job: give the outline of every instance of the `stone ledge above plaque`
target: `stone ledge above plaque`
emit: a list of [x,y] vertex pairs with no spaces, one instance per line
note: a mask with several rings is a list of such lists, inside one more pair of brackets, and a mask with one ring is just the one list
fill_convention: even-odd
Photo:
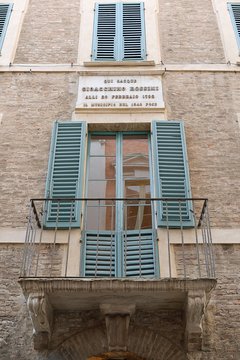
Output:
[[164,109],[164,105],[162,89],[162,82],[160,76],[144,76],[80,76],[79,81],[78,96],[76,108],[77,112],[106,111],[117,112],[121,111],[152,112],[161,111]]

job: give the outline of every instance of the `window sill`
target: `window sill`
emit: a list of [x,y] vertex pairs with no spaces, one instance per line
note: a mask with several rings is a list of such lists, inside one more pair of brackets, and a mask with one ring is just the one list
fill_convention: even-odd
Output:
[[144,61],[91,61],[83,62],[84,66],[89,67],[97,67],[120,66],[155,66],[155,61],[153,60],[148,60]]

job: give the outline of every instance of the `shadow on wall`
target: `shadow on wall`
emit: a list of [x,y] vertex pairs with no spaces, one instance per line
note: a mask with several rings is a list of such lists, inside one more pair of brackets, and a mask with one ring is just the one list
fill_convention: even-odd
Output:
[[73,336],[64,342],[50,355],[49,360],[99,360],[151,360],[186,360],[187,358],[183,349],[158,333],[145,328],[133,327],[129,327],[128,348],[129,352],[108,352],[107,339],[106,333],[104,327],[100,327],[86,330]]

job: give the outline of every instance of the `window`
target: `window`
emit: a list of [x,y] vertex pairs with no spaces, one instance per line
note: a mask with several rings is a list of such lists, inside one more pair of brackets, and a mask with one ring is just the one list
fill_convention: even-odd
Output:
[[146,56],[145,41],[144,12],[144,3],[116,3],[114,4],[96,4],[95,9],[95,13],[93,39],[92,59],[96,61],[105,61],[144,60]]
[[8,25],[12,8],[13,5],[11,4],[0,4],[0,50],[1,50],[4,40]]
[[[191,197],[189,181],[183,123],[178,121],[159,121],[153,122],[153,133],[144,132],[88,133],[88,151],[85,144],[86,130],[85,123],[76,121],[58,122],[54,124],[45,197],[53,199],[47,202],[45,228],[57,228],[80,227],[81,214],[83,215],[82,228],[83,239],[82,266],[81,275],[86,276],[108,276],[125,277],[138,276],[155,277],[158,273],[156,245],[156,226],[164,227],[168,226],[174,228],[193,226],[191,203],[181,202],[175,199],[183,199]],[[86,200],[81,204],[73,199],[83,197],[83,182],[86,186]],[[150,201],[154,196],[170,199],[167,201]],[[87,172],[83,165],[87,156]]]
[[236,37],[239,49],[240,49],[240,3],[228,3],[228,7],[232,22]]

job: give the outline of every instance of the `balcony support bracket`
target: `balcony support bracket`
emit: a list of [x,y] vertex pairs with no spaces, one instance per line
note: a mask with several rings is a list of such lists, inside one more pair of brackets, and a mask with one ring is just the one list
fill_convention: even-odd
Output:
[[131,315],[135,312],[135,305],[105,304],[100,304],[100,308],[105,317],[106,329],[107,331],[108,349],[110,352],[115,351],[127,351],[128,335],[129,326],[130,320]]
[[52,323],[53,315],[52,308],[48,299],[48,296],[43,292],[39,292],[35,293],[30,293],[27,300],[27,305],[30,316],[32,321],[33,327],[33,336],[34,346],[35,350],[43,350],[48,348],[48,344],[50,340],[51,336],[52,328]]
[[190,290],[188,292],[185,315],[186,314],[185,340],[186,348],[188,352],[194,351],[201,350],[202,346],[202,339],[203,331],[202,324],[204,316],[207,303],[207,297],[205,291],[201,290]]

